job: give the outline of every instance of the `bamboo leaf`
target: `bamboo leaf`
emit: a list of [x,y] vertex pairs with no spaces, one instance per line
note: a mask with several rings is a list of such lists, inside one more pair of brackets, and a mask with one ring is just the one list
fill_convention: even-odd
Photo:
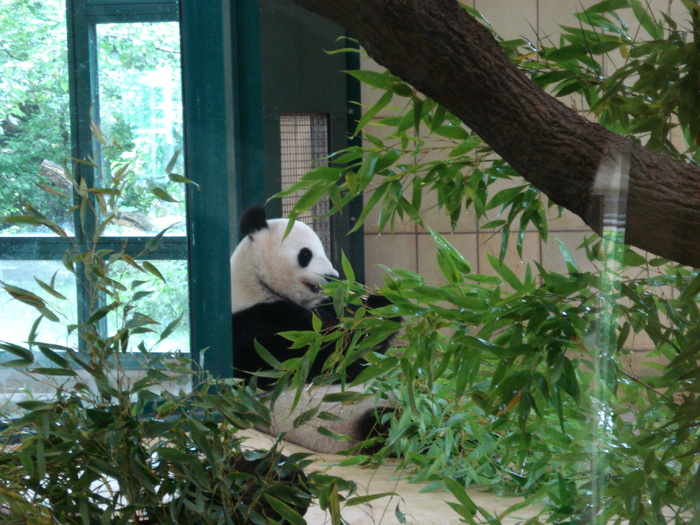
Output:
[[168,202],[178,203],[179,201],[173,197],[164,189],[160,187],[155,187],[151,189],[151,193],[159,199],[163,201]]
[[169,323],[159,336],[159,341],[163,341],[163,340],[168,338],[177,328],[182,320],[184,314],[181,314],[179,317]]
[[52,376],[59,376],[72,377],[77,376],[77,373],[73,370],[66,368],[54,368],[43,367],[39,368],[36,368],[30,371],[34,374]]
[[50,285],[41,280],[34,276],[34,279],[40,287],[48,293],[60,300],[67,300],[67,298]]
[[165,174],[170,175],[171,174],[178,160],[182,150],[181,149],[177,149],[169,161],[165,169]]
[[116,188],[106,188],[94,187],[87,189],[87,192],[97,195],[102,195],[121,196],[121,191]]
[[630,5],[631,6],[635,16],[645,30],[648,32],[652,39],[657,40],[663,39],[663,27],[654,19],[652,10],[647,8],[640,0],[628,0]]
[[469,137],[469,133],[462,126],[450,124],[443,124],[432,131],[437,134],[444,137],[461,141],[467,140]]
[[574,273],[581,273],[571,253],[566,245],[559,239],[555,239],[559,245],[560,251],[566,263],[568,271]]
[[389,187],[389,184],[382,184],[374,190],[365,204],[360,215],[351,229],[349,233],[352,233],[358,230],[364,223],[368,215],[374,208],[377,204],[384,196]]
[[382,90],[388,90],[394,81],[388,73],[389,72],[380,72],[365,70],[355,70],[353,71],[344,71],[348,74],[363,83]]
[[25,361],[29,364],[34,363],[34,354],[30,350],[12,343],[8,342],[0,342],[0,349],[18,357],[23,361]]
[[490,254],[487,254],[487,257],[491,265],[496,271],[504,280],[507,283],[512,287],[514,291],[520,290],[523,286],[522,282],[519,279],[515,274],[507,265],[503,263],[497,258]]
[[158,249],[161,243],[163,237],[166,232],[171,229],[175,225],[172,225],[165,228],[159,232],[154,236],[150,237],[147,241],[145,247],[147,252],[152,252]]
[[678,298],[678,300],[681,304],[685,304],[689,305],[694,301],[696,296],[700,293],[700,273],[697,273],[687,286],[682,290]]
[[95,121],[91,119],[90,122],[90,126],[91,132],[96,141],[103,146],[108,144],[108,140],[102,131],[100,127]]
[[43,184],[37,183],[36,185],[41,189],[46,192],[55,195],[66,198],[70,196],[69,195],[61,191],[49,186],[47,186]]
[[[323,184],[317,184],[304,193],[297,201],[289,215],[290,221],[305,212],[311,209],[326,193],[326,186]],[[289,226],[289,224],[285,234],[292,230]],[[293,226],[293,221],[291,225]]]
[[12,216],[4,217],[0,220],[7,223],[22,224],[37,225],[41,225],[41,224],[36,217],[29,215],[14,215]]
[[143,268],[147,271],[161,280],[161,281],[166,282],[165,278],[163,276],[159,270],[151,263],[148,261],[144,261],[142,264]]
[[65,368],[70,368],[69,362],[64,358],[55,352],[46,345],[45,344],[37,343],[40,352],[47,358],[54,363],[60,367]]
[[182,175],[171,173],[168,176],[169,180],[173,182],[193,185],[199,189],[200,188],[199,184],[188,178]]
[[101,307],[92,313],[86,321],[85,324],[90,325],[96,323],[122,304],[116,301],[108,305]]
[[[61,237],[68,238],[67,233],[59,226],[54,222],[49,220],[42,214],[35,209],[30,205],[25,205],[25,209],[28,210],[35,220],[33,221],[25,219],[23,220],[15,220],[17,221],[8,220],[5,222],[23,222],[29,224],[40,225],[44,225],[57,234]],[[27,217],[25,216],[18,216],[21,217]],[[12,219],[10,216],[8,219]]]
[[5,283],[0,280],[0,285],[16,300],[38,309],[45,308],[46,304],[43,299],[34,293],[25,289]]
[[354,136],[358,135],[371,120],[384,108],[390,103],[393,97],[393,92],[386,91],[374,105],[367,109],[366,109],[361,118],[358,122],[354,134]]
[[459,502],[467,514],[465,517],[475,517],[477,512],[477,507],[465,491],[464,487],[455,480],[448,477],[444,477],[443,480],[447,488],[450,492]]
[[384,492],[382,493],[365,495],[363,496],[358,496],[350,498],[346,501],[346,506],[352,506],[365,504],[375,500],[387,497],[393,497],[399,495],[394,492]]
[[332,525],[342,525],[343,521],[340,514],[340,500],[338,490],[337,482],[333,481],[329,487],[328,498],[328,505],[331,516],[332,521]]
[[265,499],[279,515],[283,517],[285,521],[293,525],[306,525],[307,522],[303,518],[298,512],[282,501],[268,494],[265,494]]
[[453,284],[460,283],[463,279],[464,275],[471,273],[471,268],[469,263],[444,237],[434,230],[429,229],[431,236],[436,244],[438,251],[437,258],[440,269],[449,282]]

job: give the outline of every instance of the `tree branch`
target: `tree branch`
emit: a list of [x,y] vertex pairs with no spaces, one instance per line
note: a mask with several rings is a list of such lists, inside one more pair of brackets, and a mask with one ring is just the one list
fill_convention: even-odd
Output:
[[584,118],[536,86],[508,60],[489,31],[463,9],[456,0],[293,0],[298,4],[336,22],[359,41],[373,59],[410,84],[448,109],[479,135],[522,176],[558,204],[578,215],[595,231],[600,232],[602,221],[599,199],[593,197],[593,184],[599,165],[606,156],[628,151],[630,156],[629,193],[626,238],[628,244],[680,263],[700,267],[700,168],[659,155]]

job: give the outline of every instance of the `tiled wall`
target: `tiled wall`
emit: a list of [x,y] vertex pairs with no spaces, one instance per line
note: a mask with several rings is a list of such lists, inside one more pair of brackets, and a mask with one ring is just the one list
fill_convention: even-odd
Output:
[[[506,39],[525,37],[533,41],[549,39],[558,42],[557,32],[559,25],[579,25],[573,13],[597,2],[589,0],[473,0],[471,5],[481,11],[498,33]],[[370,216],[365,224],[366,272],[368,284],[382,285],[383,281],[379,265],[395,268],[403,268],[419,272],[430,282],[439,283],[443,280],[435,259],[436,249],[428,232],[410,223],[397,225],[393,233],[377,232],[376,216]],[[559,218],[553,218],[550,224],[550,240],[545,244],[534,230],[525,235],[522,261],[514,249],[509,251],[507,262],[511,269],[522,275],[527,261],[537,261],[552,270],[565,272],[566,266],[554,237],[564,242],[574,254],[583,269],[590,269],[590,264],[580,252],[577,256],[575,250],[590,231],[581,219],[567,211]],[[500,237],[479,229],[473,213],[462,218],[454,233],[440,211],[427,201],[422,214],[427,225],[443,234],[467,259],[476,273],[492,273],[486,254],[497,254],[500,248]],[[650,349],[650,342],[640,336],[634,343],[635,351],[640,354],[630,356],[630,368],[639,369],[643,354]],[[651,0],[655,9],[664,10],[670,9],[678,15],[684,12],[678,1]],[[377,91],[363,87],[363,104],[372,103],[379,95]],[[369,59],[365,59],[364,69],[377,68]],[[581,111],[582,102],[571,100],[571,104]],[[631,15],[625,20],[633,28],[634,19]],[[376,128],[372,128],[372,134],[378,134]]]

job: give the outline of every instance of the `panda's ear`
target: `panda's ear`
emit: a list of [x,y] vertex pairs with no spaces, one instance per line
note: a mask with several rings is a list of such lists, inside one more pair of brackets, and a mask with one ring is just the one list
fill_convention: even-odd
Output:
[[266,214],[263,206],[254,206],[247,209],[242,215],[240,223],[240,233],[244,236],[249,235],[259,230],[267,228]]

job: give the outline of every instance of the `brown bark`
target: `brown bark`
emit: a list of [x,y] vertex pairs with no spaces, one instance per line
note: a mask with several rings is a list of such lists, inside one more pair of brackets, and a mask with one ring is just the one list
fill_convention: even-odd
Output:
[[52,161],[45,158],[40,165],[39,170],[39,175],[47,178],[51,181],[53,185],[57,186],[61,189],[68,192],[72,192],[73,184],[65,176],[64,168]]
[[680,263],[700,267],[700,169],[657,154],[584,118],[536,86],[508,60],[489,31],[463,9],[456,0],[293,0],[298,4],[338,23],[359,41],[373,59],[426,95],[443,105],[477,133],[522,176],[542,191],[554,202],[577,214],[595,231],[601,232],[600,205],[592,192],[595,175],[604,156],[629,151],[629,191],[626,243]]

